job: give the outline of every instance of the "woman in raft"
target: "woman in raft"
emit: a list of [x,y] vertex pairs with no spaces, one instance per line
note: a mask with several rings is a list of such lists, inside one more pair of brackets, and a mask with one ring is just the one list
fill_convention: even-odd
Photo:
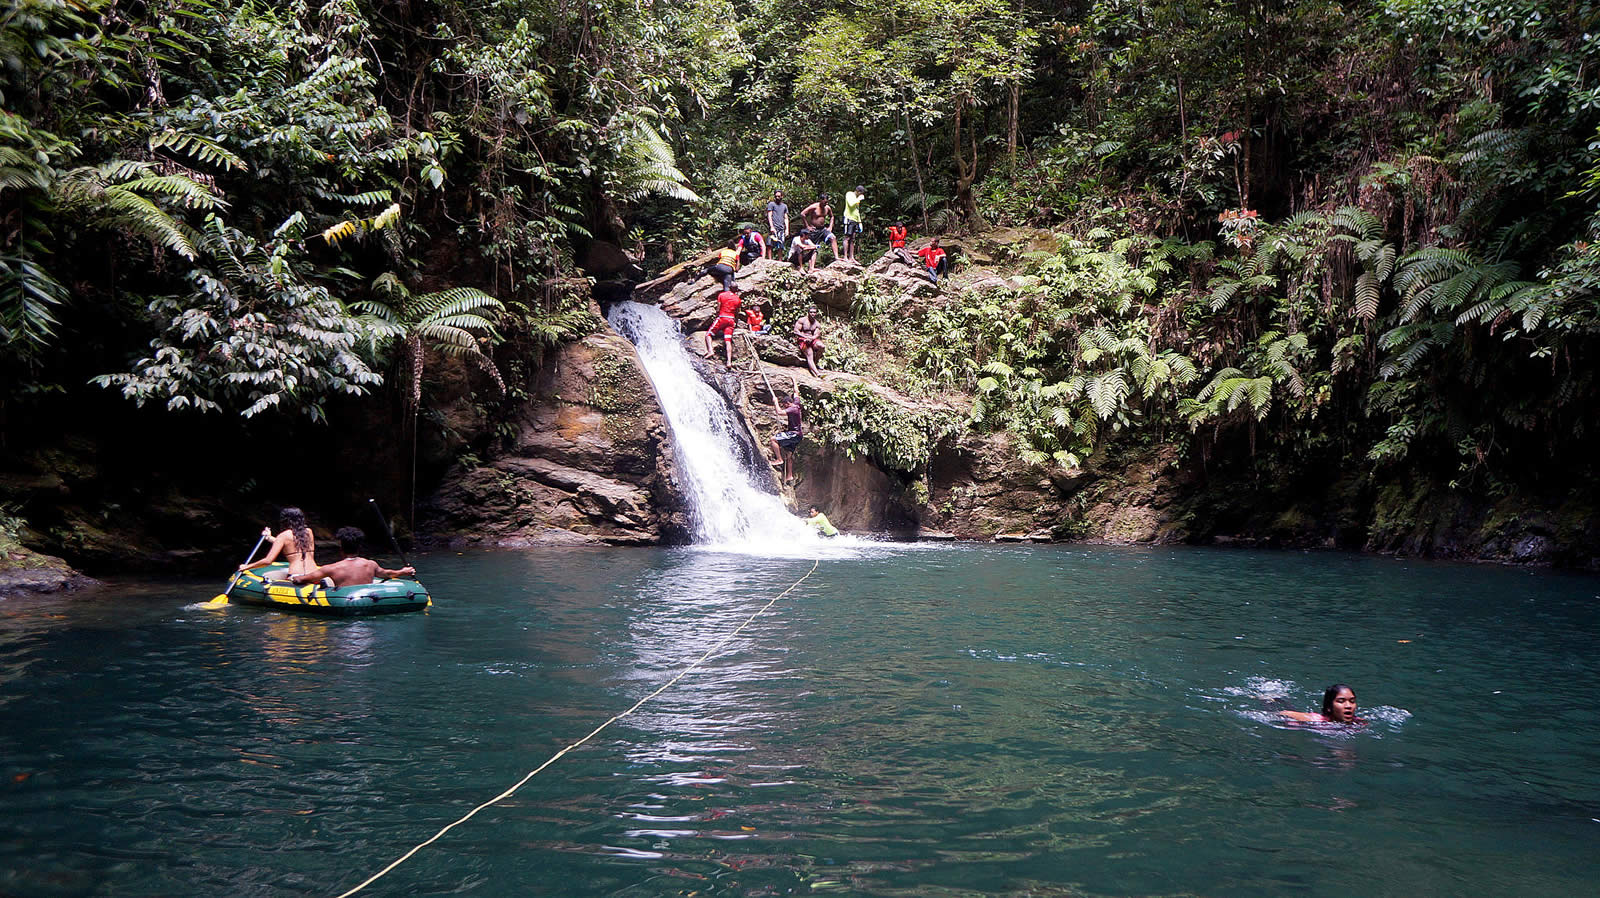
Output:
[[305,516],[298,507],[286,507],[280,511],[279,525],[283,530],[274,536],[269,527],[263,527],[262,537],[273,539],[270,551],[262,559],[239,566],[240,572],[274,563],[282,554],[289,565],[285,572],[275,572],[273,576],[280,579],[310,572],[318,567],[314,557],[315,542]]
[[1364,725],[1366,721],[1357,717],[1357,700],[1352,688],[1346,684],[1336,683],[1325,690],[1321,713],[1314,713],[1286,710],[1278,711],[1279,715],[1293,721],[1308,723],[1330,723],[1350,725]]

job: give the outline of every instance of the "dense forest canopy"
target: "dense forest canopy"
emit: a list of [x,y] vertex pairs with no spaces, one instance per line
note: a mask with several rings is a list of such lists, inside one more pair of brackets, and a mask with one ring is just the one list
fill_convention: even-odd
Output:
[[1111,438],[1179,440],[1207,459],[1221,446],[1245,448],[1263,466],[1412,464],[1491,490],[1513,478],[1591,470],[1584,438],[1594,411],[1600,300],[1600,10],[1576,0],[1324,2],[917,0],[883,6],[656,0],[263,3],[228,0],[7,0],[0,15],[0,332],[7,418],[91,389],[179,412],[323,417],[329,399],[391,387],[418,399],[426,346],[467,356],[514,397],[544,347],[595,328],[578,262],[606,243],[658,264],[725,239],[780,187],[796,203],[866,185],[870,251],[896,217],[924,235],[1035,225],[1064,234],[1058,252],[1018,252],[1019,287],[931,306],[885,340],[911,364],[896,376],[978,396],[971,426],[1010,430],[1040,463],[1076,465]]

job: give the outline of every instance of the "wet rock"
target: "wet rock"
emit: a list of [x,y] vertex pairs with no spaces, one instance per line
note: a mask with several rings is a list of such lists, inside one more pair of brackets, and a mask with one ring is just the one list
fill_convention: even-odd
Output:
[[620,336],[604,332],[561,347],[541,370],[534,393],[517,414],[509,447],[493,452],[480,466],[454,468],[426,506],[420,526],[432,542],[452,545],[647,544],[682,541],[687,531],[670,439],[653,389],[638,362],[632,345]]

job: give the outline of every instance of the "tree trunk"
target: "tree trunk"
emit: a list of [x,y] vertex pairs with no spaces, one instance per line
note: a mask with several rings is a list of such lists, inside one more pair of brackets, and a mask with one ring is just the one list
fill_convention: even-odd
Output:
[[970,164],[962,148],[962,123],[963,111],[969,99],[964,94],[957,99],[954,120],[954,130],[953,147],[956,170],[956,208],[967,227],[975,230],[980,227],[981,219],[972,189],[977,176],[977,159],[976,128],[968,128],[972,151]]
[[1011,171],[1015,172],[1018,134],[1020,87],[1019,81],[1013,80],[1010,86],[1010,93],[1007,147],[1009,167]]
[[930,228],[928,217],[927,197],[917,150],[915,140],[913,123],[908,111],[905,115],[910,157],[916,178],[921,206],[923,231],[927,232]]

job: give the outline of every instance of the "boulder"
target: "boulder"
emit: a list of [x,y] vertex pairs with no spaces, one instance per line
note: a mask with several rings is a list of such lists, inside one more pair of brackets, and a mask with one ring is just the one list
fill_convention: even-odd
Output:
[[589,243],[577,261],[580,268],[588,275],[600,281],[612,280],[637,281],[643,278],[644,272],[636,260],[619,246],[607,241],[597,240]]
[[514,435],[479,465],[454,467],[423,510],[419,526],[431,543],[452,545],[645,544],[680,542],[688,535],[683,502],[676,489],[672,445],[656,396],[629,342],[613,333],[600,333],[558,348],[541,369],[532,394],[514,418]]

